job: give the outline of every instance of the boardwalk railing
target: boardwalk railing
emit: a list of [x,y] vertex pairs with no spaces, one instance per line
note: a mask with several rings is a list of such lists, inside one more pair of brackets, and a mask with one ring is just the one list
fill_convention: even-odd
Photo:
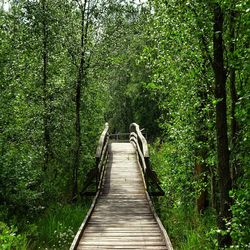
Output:
[[[74,239],[71,245],[70,250],[74,250],[77,249],[78,244],[85,228],[95,207],[97,199],[98,199],[100,193],[104,175],[105,169],[106,161],[108,157],[108,153],[109,133],[109,127],[108,123],[105,123],[105,127],[100,137],[96,152],[96,165],[95,170],[91,172],[96,175],[96,192],[90,208]],[[90,185],[89,183],[88,186]]]
[[129,141],[129,137],[130,133],[121,133],[117,132],[119,133],[110,134],[110,140],[112,141],[116,141],[123,142],[121,141],[127,142]]
[[[149,194],[153,196],[162,196],[165,194],[164,193],[160,185],[160,182],[155,172],[151,167],[147,142],[140,129],[139,125],[133,122],[130,126],[130,142],[136,147],[138,155],[140,166],[141,166],[146,184],[146,188]],[[158,191],[150,190],[155,187]]]
[[[160,186],[160,182],[156,174],[151,167],[148,149],[147,141],[144,136],[138,124],[134,123],[130,124],[130,133],[125,133],[109,134],[109,126],[107,122],[103,131],[100,137],[96,152],[96,166],[88,172],[86,180],[80,195],[95,195],[100,188],[101,182],[100,183],[101,178],[108,155],[108,144],[110,140],[123,141],[128,141],[124,138],[129,137],[129,141],[136,147],[138,155],[140,166],[141,166],[146,184],[146,188],[148,192],[152,196],[160,196],[164,195],[164,193]],[[95,181],[96,188],[95,192],[91,191],[86,191],[93,182],[94,179]]]
[[[129,142],[130,138],[130,133],[122,133],[119,132],[111,134],[110,135],[109,137],[110,141],[128,142]],[[142,133],[145,138],[147,138],[147,133]]]
[[[93,184],[93,175],[96,182],[96,191],[92,204],[71,245],[70,250],[81,249],[112,249],[116,248],[123,249],[145,249],[158,249],[173,250],[170,240],[165,229],[155,211],[149,195],[158,195],[163,193],[159,186],[159,182],[154,171],[150,167],[149,155],[147,142],[138,125],[134,123],[130,125],[130,143],[119,142],[114,142],[110,141],[109,128],[107,122],[98,143],[96,154],[96,165],[94,169],[91,173]],[[157,186],[159,192],[151,192],[150,188],[153,184]],[[119,161],[113,161],[113,159],[119,159]]]
[[[103,176],[105,163],[108,157],[108,153],[109,133],[109,124],[105,122],[105,127],[100,137],[97,147],[96,154],[95,159],[96,157],[96,163],[95,167],[88,172],[86,180],[81,192],[81,195],[95,195],[98,190],[100,189],[101,185],[101,181]],[[89,191],[87,192],[88,187],[91,186],[94,181],[95,181],[96,190],[93,192]]]
[[[139,125],[133,122],[130,126],[130,143],[132,143],[135,147],[137,152],[139,165],[140,165],[144,179],[144,183],[146,191],[146,196],[151,209],[153,215],[161,231],[167,246],[168,250],[173,250],[173,247],[169,237],[162,223],[154,209],[154,207],[149,195],[154,196],[162,196],[165,194],[164,193],[160,186],[160,182],[155,172],[151,169],[149,154],[147,142],[140,129]],[[149,190],[151,185],[156,185],[158,192],[153,191]]]
[[103,176],[105,164],[108,156],[108,152],[109,134],[109,127],[108,123],[105,123],[105,128],[102,133],[100,137],[96,152],[96,189],[97,191],[100,189],[101,185],[101,181]]

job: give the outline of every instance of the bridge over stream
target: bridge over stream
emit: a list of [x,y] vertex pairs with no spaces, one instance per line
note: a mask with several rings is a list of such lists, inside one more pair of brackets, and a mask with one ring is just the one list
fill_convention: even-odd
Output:
[[134,123],[130,125],[130,133],[128,141],[120,140],[116,134],[115,139],[117,140],[112,140],[113,136],[109,134],[109,129],[108,124],[105,124],[105,128],[100,138],[96,154],[96,167],[88,175],[89,177],[86,183],[85,190],[90,186],[94,179],[97,187],[94,199],[90,209],[73,241],[70,249],[87,249],[91,250],[96,249],[149,249],[154,250],[169,249],[173,249],[168,235],[154,209],[151,201],[150,196],[163,194],[156,175],[150,166],[149,156],[147,142],[138,125]]

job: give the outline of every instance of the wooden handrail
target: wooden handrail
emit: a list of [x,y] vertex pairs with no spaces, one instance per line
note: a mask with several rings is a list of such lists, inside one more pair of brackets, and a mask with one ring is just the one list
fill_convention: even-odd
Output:
[[140,146],[140,148],[144,156],[145,157],[149,157],[148,147],[147,142],[140,129],[138,124],[134,123],[133,122],[130,126],[130,132],[133,133],[133,132],[137,135],[137,139]]
[[[142,134],[138,124],[134,123],[133,122],[130,126],[130,141],[134,146],[136,149],[138,157],[139,164],[141,167],[142,172],[143,176],[143,180],[146,191],[146,196],[150,206],[152,212],[160,228],[164,237],[164,239],[169,250],[173,250],[173,248],[171,242],[167,233],[164,227],[154,209],[153,204],[151,200],[149,195],[164,195],[164,193],[160,186],[160,183],[156,174],[152,168],[151,167],[147,142],[145,138]],[[149,179],[155,183],[159,191],[160,192],[153,192],[153,193],[149,191],[149,183],[150,185]]]
[[[141,167],[143,171],[144,177],[146,184],[146,188],[150,195],[164,195],[164,193],[160,186],[160,182],[156,174],[152,168],[151,167],[147,142],[147,141],[143,135],[138,124],[134,123],[133,122],[130,126],[130,141],[135,147],[137,151],[138,155],[138,159]],[[149,192],[149,184],[150,186],[149,178],[156,185],[159,192]]]
[[109,137],[109,124],[107,123],[105,123],[105,127],[100,137],[96,152],[96,189],[99,190],[101,185],[102,175],[103,175],[105,162],[107,158],[108,149]]
[[96,152],[96,158],[99,158],[100,160],[102,152],[107,138],[108,137],[109,125],[108,123],[105,123],[105,127],[100,137]]
[[95,170],[96,178],[96,193],[89,210],[74,239],[71,245],[70,250],[76,250],[81,237],[86,226],[95,207],[98,198],[100,194],[100,189],[102,185],[105,170],[105,166],[108,155],[109,132],[109,127],[108,123],[105,123],[105,127],[100,137],[96,152],[96,172]]
[[[96,162],[94,168],[90,169],[90,171],[86,174],[87,178],[81,192],[81,195],[95,195],[99,188],[100,184],[101,177],[105,164],[108,154],[109,133],[109,127],[108,123],[105,123],[105,127],[101,135],[97,146],[96,155]],[[95,192],[91,191],[90,192],[86,192],[87,188],[93,183],[93,180],[95,180],[96,187],[96,191]]]

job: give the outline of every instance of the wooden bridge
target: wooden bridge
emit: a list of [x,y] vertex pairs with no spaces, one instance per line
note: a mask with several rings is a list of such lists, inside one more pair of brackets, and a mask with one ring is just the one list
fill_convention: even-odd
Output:
[[[147,142],[145,138],[142,134],[137,124],[134,123],[130,125],[130,136],[127,142],[116,140],[111,140],[112,136],[109,135],[109,129],[108,124],[105,124],[105,128],[100,138],[96,154],[96,167],[88,174],[89,180],[85,187],[85,191],[91,185],[91,181],[95,177],[96,189],[96,194],[90,209],[77,234],[71,246],[70,250],[77,249],[146,249],[158,250],[165,249],[173,249],[168,236],[160,220],[155,212],[149,195],[163,195],[156,175],[150,166]],[[120,139],[116,134],[115,138]]]

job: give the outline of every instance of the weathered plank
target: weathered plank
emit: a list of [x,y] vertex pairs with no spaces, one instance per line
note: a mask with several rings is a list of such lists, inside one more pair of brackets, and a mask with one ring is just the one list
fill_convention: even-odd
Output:
[[144,247],[136,246],[125,246],[127,247],[121,246],[116,246],[112,245],[106,246],[102,246],[101,248],[98,246],[93,246],[89,245],[87,246],[79,246],[78,249],[81,250],[86,250],[84,249],[92,250],[96,250],[100,249],[104,250],[117,249],[127,250],[129,249],[144,250],[148,249],[153,250],[163,250],[167,248],[164,246],[142,246]]

